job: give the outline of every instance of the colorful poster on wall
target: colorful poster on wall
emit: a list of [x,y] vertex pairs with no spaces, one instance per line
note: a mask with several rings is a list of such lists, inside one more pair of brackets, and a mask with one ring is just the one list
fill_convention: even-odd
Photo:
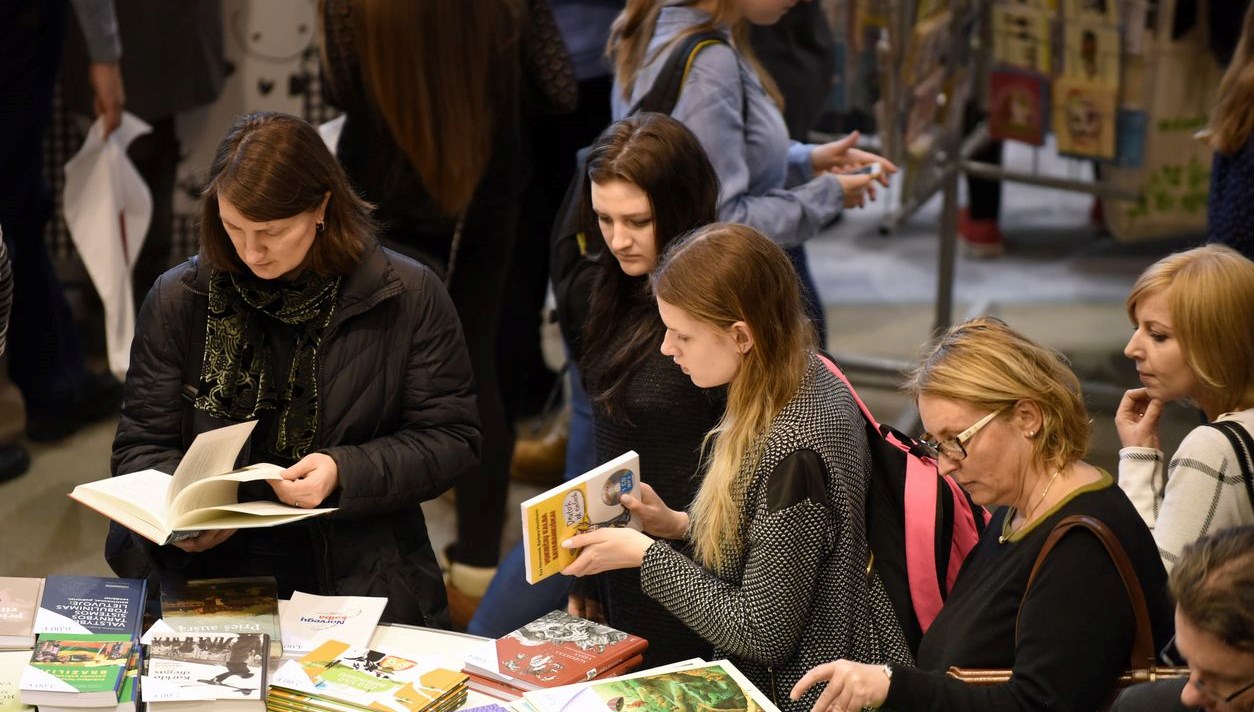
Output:
[[1066,77],[1060,77],[1054,81],[1052,102],[1053,112],[1053,125],[1059,153],[1080,157],[1103,159],[1115,158],[1115,149],[1117,88],[1084,82]]
[[988,130],[991,138],[1000,140],[1011,139],[1038,146],[1043,144],[1048,122],[1048,86],[1046,78],[1040,74],[1005,68],[991,70],[988,103]]

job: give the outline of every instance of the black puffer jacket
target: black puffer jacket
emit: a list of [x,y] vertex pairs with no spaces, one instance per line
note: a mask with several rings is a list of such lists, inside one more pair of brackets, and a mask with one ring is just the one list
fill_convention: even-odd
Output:
[[[339,488],[323,503],[339,511],[288,526],[309,526],[320,594],[388,596],[384,621],[447,626],[447,605],[440,570],[428,537],[420,504],[447,490],[478,459],[481,439],[470,366],[457,316],[442,284],[429,269],[369,242],[358,268],[342,282],[338,306],[318,354],[319,423],[312,449],[330,455],[338,466]],[[164,274],[149,294],[140,313],[111,464],[114,475],[150,468],[172,473],[196,434],[227,424],[193,408],[184,383],[198,383],[208,305],[209,269],[194,258]],[[187,554],[172,546],[157,547],[134,534],[129,540],[155,564],[157,576],[241,575],[244,564],[230,560],[228,538],[221,553]],[[111,535],[111,557],[122,543]]]

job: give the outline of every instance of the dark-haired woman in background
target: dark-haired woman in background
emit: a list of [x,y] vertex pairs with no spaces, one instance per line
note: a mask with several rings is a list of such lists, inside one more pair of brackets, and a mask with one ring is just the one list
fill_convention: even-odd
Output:
[[517,229],[518,201],[531,173],[521,123],[527,112],[543,108],[570,109],[576,100],[575,82],[547,5],[536,0],[321,0],[323,51],[332,102],[345,110],[346,117],[336,154],[365,198],[378,206],[382,243],[442,271],[462,323],[473,368],[484,438],[481,462],[457,490],[457,539],[450,550],[449,585],[454,622],[464,626],[497,567],[514,436],[498,383],[497,338],[507,272]]
[[245,483],[240,488],[240,501],[269,499],[304,508],[338,507],[334,513],[274,528],[211,531],[161,547],[126,531],[112,528],[106,554],[117,571],[139,576],[149,570],[160,580],[273,574],[284,599],[296,590],[321,594],[387,596],[383,620],[446,628],[447,606],[439,568],[429,541],[420,504],[448,489],[476,461],[480,436],[465,345],[453,306],[434,272],[379,246],[368,205],[360,199],[314,128],[293,116],[257,113],[240,119],[220,144],[201,201],[201,255],[165,273],[151,290],[140,312],[111,465],[114,475],[152,468],[172,473],[197,434],[233,423],[257,420],[243,463],[270,462],[287,467],[282,480]]

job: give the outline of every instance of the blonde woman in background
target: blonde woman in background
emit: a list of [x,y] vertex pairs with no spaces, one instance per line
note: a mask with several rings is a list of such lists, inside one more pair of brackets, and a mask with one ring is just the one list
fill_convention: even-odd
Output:
[[1254,489],[1242,474],[1241,461],[1248,453],[1237,451],[1224,433],[1209,424],[1191,430],[1168,461],[1159,443],[1159,424],[1165,402],[1187,401],[1202,409],[1208,423],[1236,423],[1248,436],[1254,432],[1254,287],[1254,263],[1229,247],[1213,244],[1169,256],[1149,267],[1137,280],[1126,302],[1135,330],[1123,353],[1134,360],[1143,387],[1127,391],[1114,418],[1122,448],[1119,454],[1119,482],[1154,533],[1165,566],[1171,570],[1184,547],[1206,534],[1231,526],[1254,524]]
[[[803,312],[798,280],[784,251],[755,229],[719,222],[699,230],[670,249],[651,278],[665,332],[661,349],[699,388],[728,387],[726,411],[706,442],[713,443],[703,481],[688,512],[673,511],[649,490],[629,506],[645,526],[645,534],[629,529],[604,529],[572,538],[563,545],[583,550],[565,572],[576,576],[638,566],[642,590],[712,644],[787,712],[807,709],[814,696],[790,701],[786,692],[813,665],[836,656],[881,664],[911,659],[879,576],[867,576],[869,553],[864,516],[871,460],[860,413],[848,387],[825,367],[813,350],[813,332]],[[693,559],[661,539],[684,541],[692,546]]]

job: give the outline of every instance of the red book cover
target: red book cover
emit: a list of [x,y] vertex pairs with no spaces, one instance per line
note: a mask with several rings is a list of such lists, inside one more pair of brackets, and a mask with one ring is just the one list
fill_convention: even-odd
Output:
[[[505,701],[520,699],[526,690],[514,687],[506,683],[479,675],[467,670],[462,671],[468,675],[468,687],[483,694]],[[643,655],[637,655],[612,667],[593,678],[599,680],[611,678],[633,671],[643,663]]]
[[592,621],[575,617],[561,611],[554,611],[498,639],[484,644],[465,657],[465,672],[521,690],[555,687],[593,679],[641,654],[648,644],[644,639]]

